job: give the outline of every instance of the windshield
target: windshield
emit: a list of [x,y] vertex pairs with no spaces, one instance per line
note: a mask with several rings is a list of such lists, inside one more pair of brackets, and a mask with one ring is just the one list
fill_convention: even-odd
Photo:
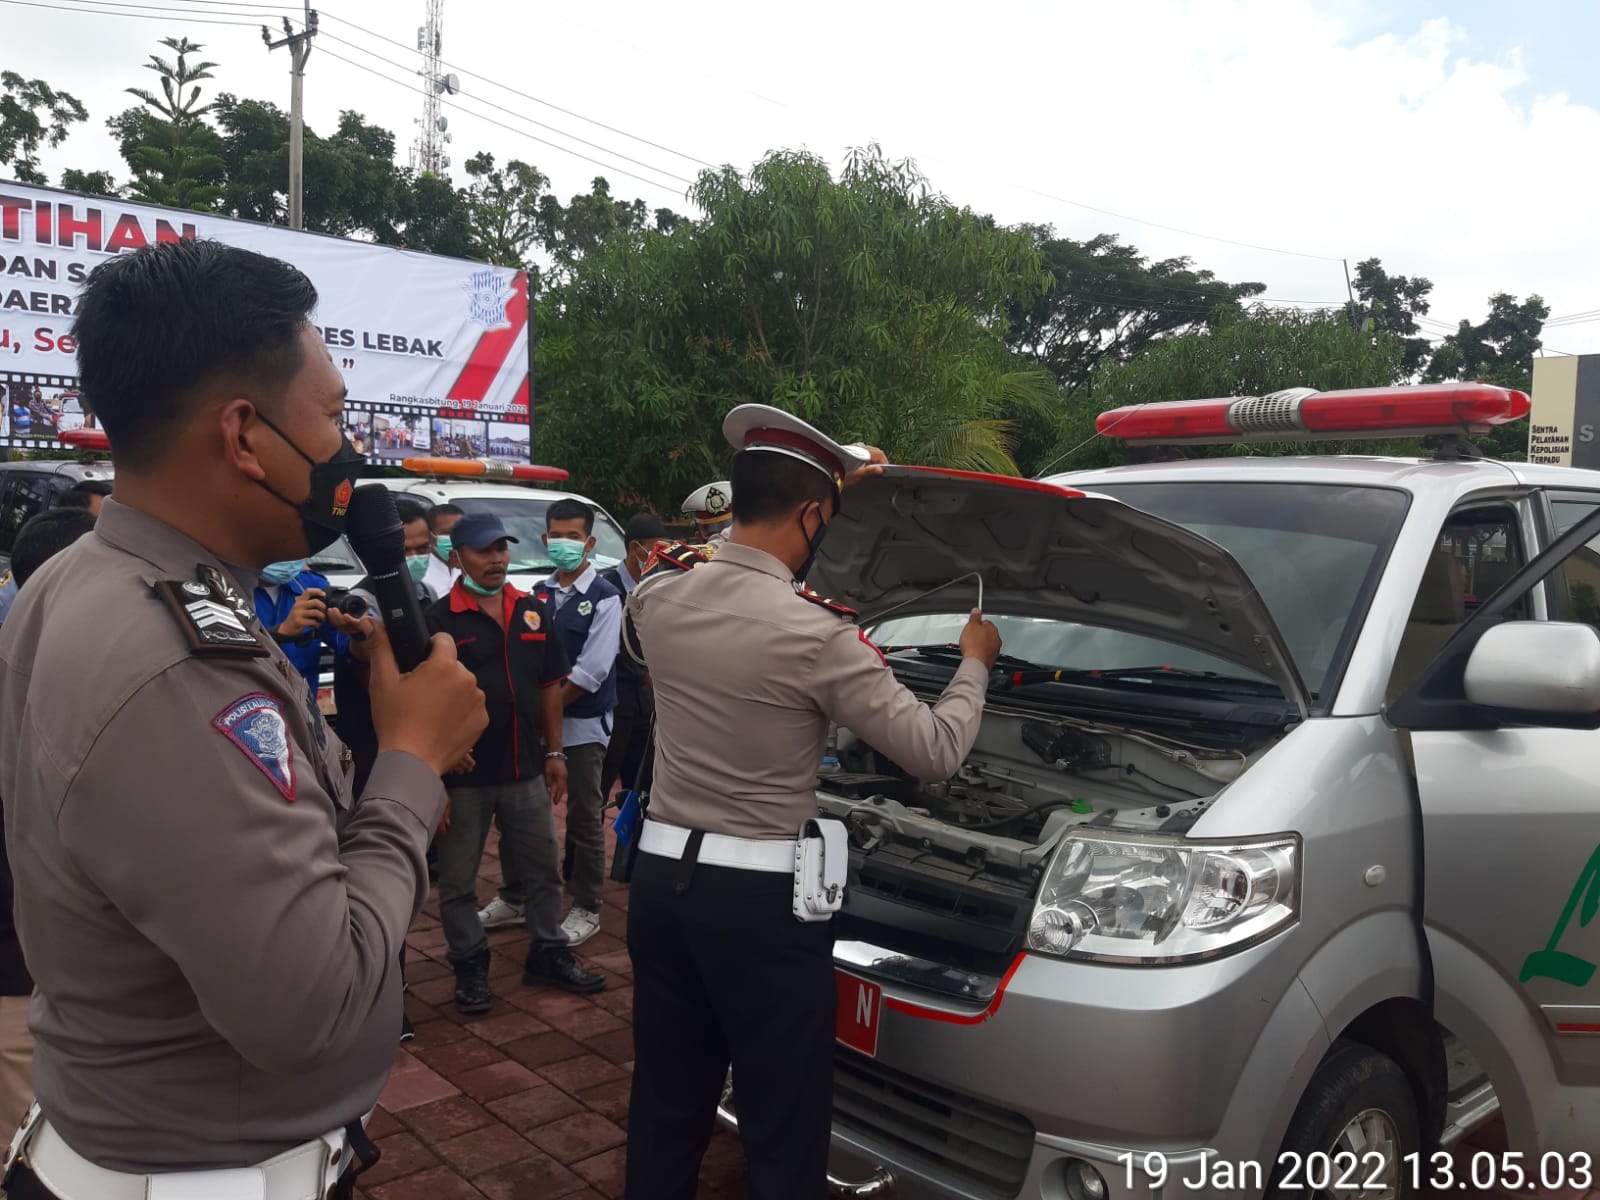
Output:
[[[510,536],[519,540],[510,545],[511,559],[509,570],[512,574],[546,573],[554,569],[554,563],[547,557],[542,539],[545,528],[545,514],[552,501],[544,497],[495,496],[458,498],[450,501],[467,513],[490,513],[500,518]],[[623,533],[604,512],[596,508],[593,534],[597,544],[590,560],[597,570],[605,570],[618,564],[626,555]],[[346,540],[342,538],[317,554],[308,565],[314,570],[324,574],[365,573]]]
[[[1393,489],[1286,483],[1129,483],[1087,483],[1084,490],[1105,494],[1191,530],[1221,545],[1236,559],[1258,589],[1312,696],[1319,699],[1334,685],[1407,507],[1407,494]],[[1271,680],[1232,663],[1155,638],[1048,619],[990,615],[1002,635],[1004,653],[1045,668],[1108,672],[1153,668],[1151,675],[1116,683],[1160,682],[1160,667],[1176,672],[1215,672],[1218,690],[1226,690],[1226,679]],[[886,648],[956,642],[966,613],[885,620],[870,632],[875,642]]]

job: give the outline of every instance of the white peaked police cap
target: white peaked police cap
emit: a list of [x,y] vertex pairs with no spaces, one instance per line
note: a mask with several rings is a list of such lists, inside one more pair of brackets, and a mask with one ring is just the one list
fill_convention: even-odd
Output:
[[701,523],[714,523],[732,517],[732,487],[729,481],[724,480],[707,484],[693,492],[684,500],[681,509],[683,513],[690,514]]
[[724,437],[738,450],[759,450],[785,454],[816,468],[831,478],[836,488],[841,486],[846,475],[870,461],[870,454],[864,446],[839,444],[799,418],[771,406],[746,403],[727,413],[723,426]]

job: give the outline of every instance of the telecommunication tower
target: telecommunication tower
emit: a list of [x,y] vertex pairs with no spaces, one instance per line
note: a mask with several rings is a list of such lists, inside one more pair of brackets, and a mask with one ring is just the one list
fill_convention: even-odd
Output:
[[430,172],[442,177],[451,163],[444,146],[452,140],[448,130],[448,120],[441,112],[441,96],[459,92],[459,80],[456,75],[442,73],[442,18],[443,0],[426,0],[426,24],[418,29],[417,47],[424,60],[423,68],[418,72],[423,81],[424,105],[423,117],[418,121],[419,133],[412,149],[411,165],[414,170]]

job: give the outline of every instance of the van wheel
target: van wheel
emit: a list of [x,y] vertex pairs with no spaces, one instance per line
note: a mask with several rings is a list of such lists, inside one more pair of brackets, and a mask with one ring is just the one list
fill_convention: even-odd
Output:
[[1290,1122],[1266,1194],[1269,1200],[1341,1200],[1346,1197],[1368,1200],[1408,1200],[1416,1195],[1403,1157],[1420,1151],[1420,1126],[1415,1098],[1407,1076],[1392,1059],[1358,1042],[1337,1041],[1315,1073]]

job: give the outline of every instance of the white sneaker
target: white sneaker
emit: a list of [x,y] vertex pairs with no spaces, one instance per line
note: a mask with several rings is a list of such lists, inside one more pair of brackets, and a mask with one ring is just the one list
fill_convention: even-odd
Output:
[[600,924],[598,913],[574,906],[565,919],[561,928],[570,945],[574,946],[585,942],[599,931]]
[[524,910],[522,906],[509,903],[497,895],[486,907],[479,911],[478,915],[483,928],[487,930],[500,927],[521,924],[524,918]]

